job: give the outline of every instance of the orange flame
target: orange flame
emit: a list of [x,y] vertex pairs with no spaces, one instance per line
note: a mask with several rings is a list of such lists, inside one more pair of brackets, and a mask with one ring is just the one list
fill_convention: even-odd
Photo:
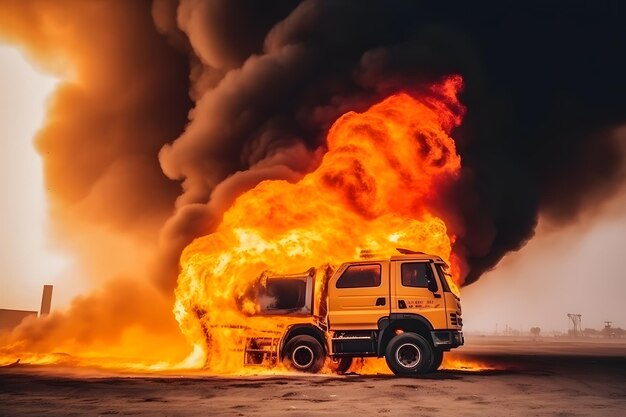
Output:
[[[464,110],[456,95],[462,85],[461,77],[453,76],[416,98],[403,93],[391,96],[362,113],[349,112],[340,117],[330,129],[327,139],[328,150],[318,168],[296,183],[281,181],[265,181],[241,196],[227,212],[215,233],[196,239],[183,251],[174,312],[182,331],[194,345],[193,363],[216,372],[242,373],[244,338],[254,332],[278,338],[284,327],[298,319],[287,317],[254,316],[258,311],[257,301],[248,292],[258,282],[263,272],[284,273],[302,272],[313,266],[334,265],[357,258],[361,250],[371,250],[384,257],[393,254],[396,247],[406,247],[438,255],[452,263],[453,276],[458,280],[458,262],[450,255],[454,237],[433,210],[440,186],[454,179],[460,170],[460,158],[449,134],[452,128],[460,124]],[[319,299],[324,273],[318,272],[316,278],[316,294]]]
[[477,372],[494,370],[499,368],[481,361],[476,360],[467,358],[457,354],[448,353],[444,356],[444,360],[440,368],[440,369],[461,371],[472,372]]
[[[441,370],[468,372],[473,372],[490,371],[498,369],[498,367],[454,353],[445,353],[442,365],[438,368]],[[388,367],[384,358],[364,358],[355,360],[351,366],[348,372],[354,372],[362,375],[367,374],[374,374],[391,375],[392,373]]]

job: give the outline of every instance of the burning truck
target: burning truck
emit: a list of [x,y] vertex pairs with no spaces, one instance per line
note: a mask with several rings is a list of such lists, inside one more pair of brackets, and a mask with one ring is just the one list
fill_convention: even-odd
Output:
[[[442,209],[443,190],[458,178],[461,161],[449,132],[461,123],[464,108],[456,98],[463,81],[455,75],[413,97],[404,93],[394,94],[362,113],[346,112],[329,129],[325,152],[316,168],[296,181],[266,180],[239,196],[225,213],[216,229],[187,245],[181,257],[174,313],[182,331],[194,348],[186,363],[218,373],[243,374],[251,371],[243,364],[272,365],[281,362],[292,368],[309,372],[319,371],[328,357],[339,370],[346,369],[353,357],[385,357],[391,369],[398,374],[413,374],[433,371],[441,363],[443,352],[463,344],[458,287],[463,284],[464,252],[452,250],[457,236],[445,221],[455,219]],[[397,254],[396,247],[419,249]],[[368,257],[346,264],[364,254]]]
[[290,317],[283,329],[254,335],[254,329],[250,329],[251,334],[245,339],[244,360],[245,365],[273,365],[279,361],[289,369],[312,373],[320,372],[328,357],[336,371],[341,373],[348,370],[354,358],[373,357],[384,357],[390,369],[397,375],[408,376],[436,371],[442,363],[444,352],[462,345],[463,341],[460,298],[452,292],[448,279],[447,265],[440,257],[417,252],[399,249],[400,254],[386,258],[368,258],[342,264],[333,274],[327,272],[319,304],[315,305],[314,288],[316,272],[313,268],[302,274],[263,277],[256,290],[259,303],[259,314]]

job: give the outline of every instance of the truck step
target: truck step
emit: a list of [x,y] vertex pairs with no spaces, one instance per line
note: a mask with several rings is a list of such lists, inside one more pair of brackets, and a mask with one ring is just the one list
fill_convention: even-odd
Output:
[[333,352],[333,357],[376,357],[378,356],[377,352],[356,352],[358,353],[352,352],[335,352],[334,354]]
[[344,336],[342,337],[333,337],[332,340],[334,341],[338,341],[357,340],[373,340],[373,337],[371,336]]

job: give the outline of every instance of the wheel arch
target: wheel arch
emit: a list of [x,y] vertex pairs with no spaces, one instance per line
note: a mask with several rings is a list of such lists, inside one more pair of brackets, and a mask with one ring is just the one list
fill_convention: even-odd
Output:
[[328,351],[326,342],[324,332],[315,325],[307,324],[300,324],[298,325],[293,325],[287,328],[284,336],[281,341],[279,349],[280,357],[282,360],[284,357],[284,348],[289,340],[296,336],[303,335],[308,335],[313,337],[321,344],[324,354],[328,356]]
[[383,318],[378,322],[379,332],[377,352],[379,357],[385,355],[385,351],[390,340],[396,335],[396,332],[399,328],[405,332],[413,332],[418,334],[425,338],[432,346],[433,344],[431,334],[433,328],[430,322],[423,316],[416,314],[392,314],[388,317]]

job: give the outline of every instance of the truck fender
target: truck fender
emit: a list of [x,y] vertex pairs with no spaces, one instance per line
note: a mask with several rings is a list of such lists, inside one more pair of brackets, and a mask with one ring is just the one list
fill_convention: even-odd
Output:
[[319,341],[322,346],[325,355],[329,354],[328,353],[328,349],[324,332],[316,326],[311,324],[295,324],[297,325],[292,325],[287,328],[281,341],[279,347],[279,352],[281,359],[283,355],[283,351],[284,347],[288,340],[295,336],[300,335],[309,335],[315,338]]
[[418,314],[410,313],[393,313],[386,317],[381,318],[378,322],[378,330],[379,328],[378,338],[377,355],[384,356],[386,347],[384,342],[392,338],[394,335],[389,333],[396,331],[394,324],[400,322],[413,322],[418,327],[425,329],[428,333],[421,335],[430,340],[431,338],[429,332],[433,330],[431,323],[424,317]]

